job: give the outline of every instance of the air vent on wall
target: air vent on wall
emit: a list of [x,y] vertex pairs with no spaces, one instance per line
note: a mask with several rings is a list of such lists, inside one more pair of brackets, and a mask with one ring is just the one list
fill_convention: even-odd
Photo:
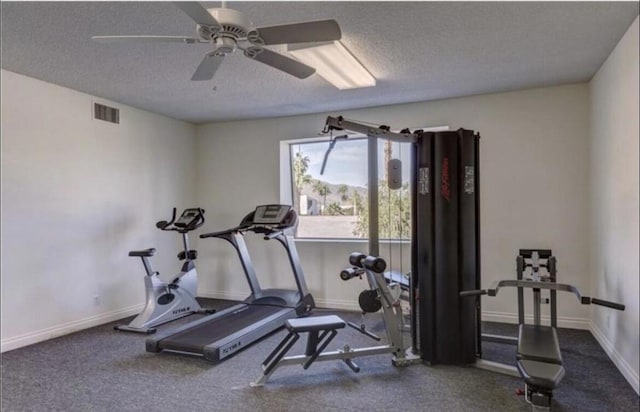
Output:
[[119,109],[111,107],[97,103],[94,103],[94,118],[97,119],[117,124],[119,124]]

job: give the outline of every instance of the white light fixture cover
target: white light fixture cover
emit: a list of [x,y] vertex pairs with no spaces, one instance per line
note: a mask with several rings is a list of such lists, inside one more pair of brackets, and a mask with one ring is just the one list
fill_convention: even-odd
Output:
[[315,68],[317,73],[340,90],[376,86],[376,80],[358,60],[338,41],[332,41],[330,42],[324,42],[293,44],[287,45],[287,51],[292,54],[295,58],[303,63]]

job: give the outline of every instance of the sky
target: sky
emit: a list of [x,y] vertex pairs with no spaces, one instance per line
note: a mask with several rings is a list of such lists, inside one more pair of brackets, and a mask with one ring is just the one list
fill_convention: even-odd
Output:
[[[329,141],[297,144],[292,145],[292,153],[295,154],[299,149],[304,155],[309,157],[309,168],[307,172],[313,178],[335,184],[345,184],[356,186],[367,187],[367,139],[350,139],[348,140],[338,140],[330,154],[323,175],[319,175],[325,153],[329,147]],[[408,181],[410,162],[410,143],[393,143],[392,150],[392,158],[399,158],[402,162],[402,173],[403,181]],[[383,140],[378,138],[378,159],[379,179],[383,178],[385,169],[383,152],[384,148]]]

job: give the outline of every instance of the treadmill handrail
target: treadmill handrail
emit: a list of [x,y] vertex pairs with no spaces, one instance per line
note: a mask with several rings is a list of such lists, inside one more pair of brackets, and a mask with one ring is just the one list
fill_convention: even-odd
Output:
[[214,232],[206,233],[199,236],[201,238],[220,237],[237,232],[251,231],[260,234],[267,234],[271,238],[272,238],[285,231],[289,227],[279,228],[276,229],[266,225],[260,224],[250,224],[252,225],[238,226],[225,230]]
[[248,226],[237,226],[232,228],[220,231],[202,234],[198,237],[202,238],[219,237],[237,232],[244,230],[248,230]]

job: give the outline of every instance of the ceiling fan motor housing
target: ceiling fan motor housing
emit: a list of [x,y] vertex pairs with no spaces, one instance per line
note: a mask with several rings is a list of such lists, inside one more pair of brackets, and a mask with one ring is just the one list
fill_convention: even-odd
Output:
[[214,42],[216,46],[216,53],[225,55],[232,53],[236,48],[237,43],[235,38],[226,35],[223,33],[215,37]]
[[251,24],[248,18],[242,13],[233,9],[223,8],[212,8],[206,10],[211,14],[215,20],[219,22],[221,27],[219,33],[237,39],[247,37],[248,28]]

